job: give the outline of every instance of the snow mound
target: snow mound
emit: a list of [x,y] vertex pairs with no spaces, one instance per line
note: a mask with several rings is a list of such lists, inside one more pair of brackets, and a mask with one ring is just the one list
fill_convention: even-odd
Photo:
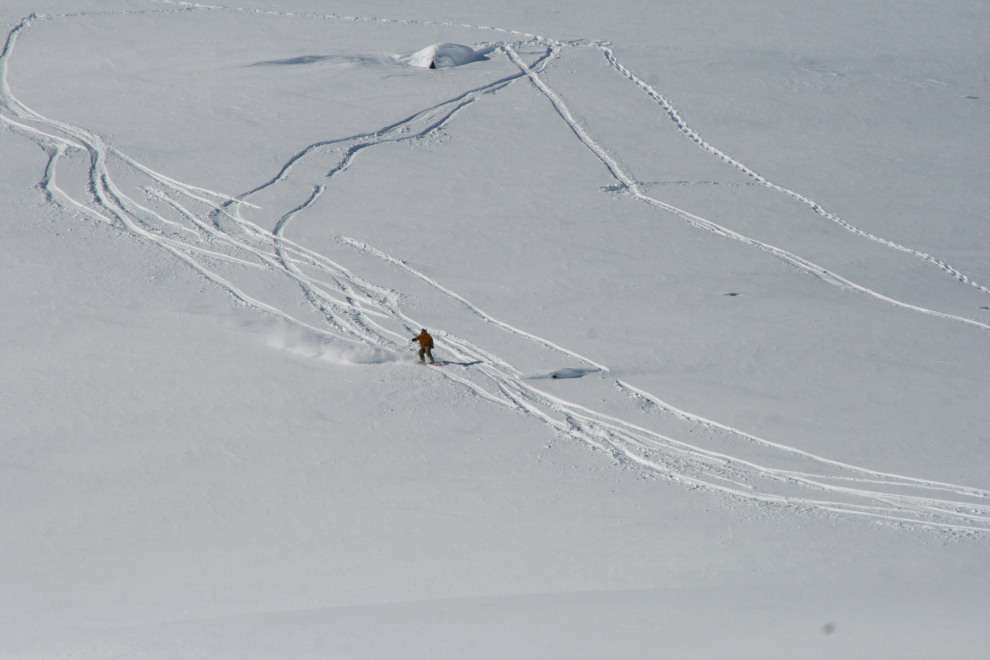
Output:
[[467,46],[449,43],[430,45],[400,60],[411,66],[426,68],[450,68],[486,59],[484,52],[475,50]]

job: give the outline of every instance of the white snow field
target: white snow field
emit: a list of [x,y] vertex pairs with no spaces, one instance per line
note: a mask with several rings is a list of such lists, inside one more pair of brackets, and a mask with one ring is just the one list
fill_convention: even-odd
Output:
[[[0,17],[6,39],[0,60],[0,658],[69,660],[776,658],[987,658],[990,645],[990,259],[990,5],[980,0],[907,1],[466,3],[449,1],[3,0]],[[411,340],[424,326],[435,336],[437,367],[419,366]]]

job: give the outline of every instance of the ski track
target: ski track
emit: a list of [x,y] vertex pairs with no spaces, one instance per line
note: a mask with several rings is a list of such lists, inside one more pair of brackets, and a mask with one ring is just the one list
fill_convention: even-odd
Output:
[[[172,254],[244,304],[292,324],[325,343],[372,351],[376,361],[397,360],[420,324],[401,310],[401,294],[371,283],[319,253],[294,243],[283,235],[294,218],[315,205],[330,183],[349,169],[363,149],[427,138],[447,126],[463,109],[519,80],[529,80],[550,102],[559,115],[632,197],[681,217],[697,227],[757,247],[834,285],[922,313],[990,329],[977,322],[891,300],[782,250],[741,235],[648,196],[612,155],[577,122],[562,98],[538,76],[566,47],[594,46],[601,49],[612,66],[651,95],[694,141],[764,184],[798,199],[832,220],[850,228],[810,200],[772,184],[707,144],[682,122],[664,98],[622,66],[607,45],[587,42],[556,42],[520,32],[475,26],[456,27],[491,30],[527,37],[526,45],[546,46],[547,52],[530,67],[517,55],[518,44],[494,44],[521,72],[470,91],[372,133],[317,143],[291,157],[273,179],[237,197],[182,183],[136,162],[89,131],[39,115],[18,101],[8,86],[7,67],[18,37],[34,21],[52,18],[34,14],[12,29],[0,57],[0,119],[8,128],[37,142],[49,157],[40,185],[49,201],[121,229]],[[620,380],[611,380],[617,392],[710,433],[725,435],[779,457],[800,458],[807,470],[782,470],[700,447],[554,396],[523,381],[520,371],[498,356],[440,329],[437,344],[467,366],[431,370],[428,377],[449,379],[487,402],[543,422],[561,436],[581,440],[624,463],[636,465],[677,482],[768,506],[867,516],[892,524],[920,525],[968,534],[990,531],[990,491],[877,471],[835,461],[762,438],[676,408]],[[341,157],[305,200],[277,219],[271,231],[241,217],[242,207],[258,208],[247,199],[286,180],[292,168],[307,158],[326,155],[337,148]],[[296,282],[307,300],[331,329],[318,328],[247,294],[206,264],[213,261],[260,269]],[[596,367],[603,383],[610,381],[606,367],[547,340],[501,321],[403,261],[354,238],[339,237],[339,243],[404,271],[495,327],[558,354]],[[88,189],[73,197],[57,185],[58,162],[71,150],[89,155]],[[143,190],[153,208],[136,203],[113,182],[111,167],[127,169],[150,180]],[[155,1],[183,7],[166,11],[222,10],[281,15],[276,12],[203,6],[166,0]],[[320,16],[324,18],[430,25],[452,24]],[[919,256],[926,256],[861,232],[865,236]],[[937,261],[942,269],[958,275],[957,271]]]
[[500,48],[520,69],[524,71],[536,87],[545,95],[561,118],[566,122],[577,137],[605,166],[611,175],[625,191],[636,199],[663,210],[683,219],[693,226],[765,251],[796,268],[812,275],[827,283],[847,291],[857,292],[889,304],[926,315],[952,320],[990,331],[990,326],[968,318],[941,312],[899,301],[857,284],[798,256],[769,244],[740,234],[706,219],[647,195],[641,189],[639,184],[602,145],[595,141],[575,118],[562,98],[557,94],[531,69],[523,62],[508,44]]
[[702,148],[747,175],[761,185],[790,197],[811,208],[814,212],[854,234],[868,239],[900,252],[911,254],[944,271],[961,282],[972,286],[990,296],[990,289],[976,282],[950,265],[928,254],[877,236],[856,227],[824,209],[820,204],[801,194],[773,183],[747,166],[718,149],[706,141],[682,119],[680,115],[664,96],[647,83],[636,76],[617,60],[613,50],[606,44],[597,44],[608,64],[646,93],[653,100],[660,105],[679,130]]

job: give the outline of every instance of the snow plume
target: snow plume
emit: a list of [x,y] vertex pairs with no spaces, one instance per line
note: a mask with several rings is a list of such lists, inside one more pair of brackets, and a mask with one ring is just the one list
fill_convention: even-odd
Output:
[[392,351],[368,345],[335,338],[309,331],[304,328],[283,327],[271,331],[268,340],[269,345],[280,350],[285,350],[300,356],[325,360],[338,364],[377,364],[399,360],[400,356]]

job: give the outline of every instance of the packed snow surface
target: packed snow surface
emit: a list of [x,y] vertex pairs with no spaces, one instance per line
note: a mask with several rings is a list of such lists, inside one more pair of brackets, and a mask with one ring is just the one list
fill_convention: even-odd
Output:
[[[7,36],[0,58],[0,334],[0,500],[0,656],[20,659],[201,658],[979,658],[985,656],[990,524],[990,130],[986,2],[780,3],[510,3],[317,1],[190,3],[173,0],[7,0],[0,9]],[[436,340],[437,366],[420,367],[412,338],[425,326]]]

